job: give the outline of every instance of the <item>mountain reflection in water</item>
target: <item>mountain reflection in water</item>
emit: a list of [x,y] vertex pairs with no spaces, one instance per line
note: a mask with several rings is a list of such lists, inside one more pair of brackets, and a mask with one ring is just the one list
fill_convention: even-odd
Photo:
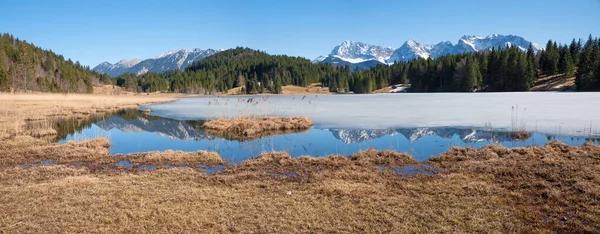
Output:
[[205,150],[218,152],[222,157],[234,163],[254,157],[265,151],[286,151],[293,156],[309,155],[314,156],[324,156],[332,154],[348,155],[357,151],[371,148],[409,153],[417,160],[422,161],[430,157],[441,153],[454,146],[479,148],[489,144],[499,144],[509,147],[519,147],[533,145],[542,145],[553,140],[559,140],[570,145],[580,145],[589,140],[599,143],[597,138],[559,136],[537,133],[533,132],[529,138],[524,140],[513,140],[508,132],[490,129],[452,128],[447,127],[425,128],[379,129],[372,130],[358,129],[325,129],[313,128],[305,132],[268,136],[252,140],[227,139],[213,135],[201,129],[203,121],[177,120],[141,114],[137,109],[118,111],[112,115],[94,118],[93,121],[83,121],[81,126],[76,126],[75,130],[69,129],[69,134],[62,134],[59,142],[75,139],[85,139],[99,137],[107,137],[111,144],[110,153],[115,154],[119,153],[126,154],[135,152],[160,151],[169,149],[188,151]]

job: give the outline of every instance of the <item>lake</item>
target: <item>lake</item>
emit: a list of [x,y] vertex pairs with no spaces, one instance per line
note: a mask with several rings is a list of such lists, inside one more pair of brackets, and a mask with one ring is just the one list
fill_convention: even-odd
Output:
[[[526,93],[422,93],[351,95],[249,96],[200,97],[182,98],[174,102],[143,106],[153,111],[147,115],[135,110],[127,110],[100,117],[87,122],[73,133],[61,135],[59,142],[75,139],[84,139],[102,136],[108,138],[111,143],[110,153],[122,154],[170,149],[188,151],[205,150],[218,152],[223,158],[235,163],[254,157],[265,151],[286,151],[293,156],[311,155],[322,156],[333,154],[349,155],[359,150],[373,148],[383,150],[387,149],[410,154],[419,161],[444,152],[453,146],[466,146],[477,148],[490,144],[499,144],[509,147],[519,147],[533,145],[543,145],[549,141],[558,140],[570,145],[580,145],[588,141],[600,143],[600,130],[597,125],[600,120],[600,93],[587,93],[530,92]],[[205,132],[200,127],[203,120],[236,117],[252,117],[275,116],[306,116],[315,124],[309,131],[271,136],[250,140],[225,139]],[[510,131],[528,131],[532,136],[523,140],[512,140]]]

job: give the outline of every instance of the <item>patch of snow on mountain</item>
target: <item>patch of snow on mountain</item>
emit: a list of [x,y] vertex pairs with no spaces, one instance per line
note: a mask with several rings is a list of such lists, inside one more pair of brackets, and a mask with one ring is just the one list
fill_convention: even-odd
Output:
[[140,75],[147,73],[148,72],[148,68],[144,67],[143,68],[135,74]]
[[319,63],[323,61],[328,57],[325,56],[320,56],[315,59],[310,62],[314,63]]
[[123,59],[116,63],[115,65],[120,65],[126,67],[131,67],[137,64],[143,60],[139,59],[135,58],[136,59]]

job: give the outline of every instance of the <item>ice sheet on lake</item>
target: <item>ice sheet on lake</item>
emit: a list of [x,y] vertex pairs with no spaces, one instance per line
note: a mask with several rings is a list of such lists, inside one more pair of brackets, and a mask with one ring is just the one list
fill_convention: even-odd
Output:
[[592,136],[600,134],[600,93],[589,93],[529,92],[527,93],[420,93],[361,95],[310,95],[288,96],[238,96],[183,98],[175,102],[158,104],[149,106],[152,114],[182,120],[248,116],[258,117],[265,116],[307,116],[318,128],[377,129],[427,127],[467,127],[512,130],[524,130],[559,135]]

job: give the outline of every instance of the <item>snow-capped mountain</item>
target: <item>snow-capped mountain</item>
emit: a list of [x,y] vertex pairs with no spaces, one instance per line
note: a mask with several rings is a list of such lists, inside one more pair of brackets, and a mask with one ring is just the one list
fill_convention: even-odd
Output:
[[456,136],[466,143],[471,143],[476,142],[487,141],[495,143],[503,141],[511,141],[510,134],[498,132],[493,132],[485,130],[470,129],[450,128],[440,127],[442,128],[414,128],[394,129],[372,130],[346,129],[329,129],[333,136],[346,144],[351,144],[364,142],[387,136],[392,136],[397,134],[401,134],[408,140],[412,142],[416,141],[424,137],[431,136],[437,136],[442,138],[449,139]]
[[126,132],[151,132],[174,139],[189,140],[195,140],[214,139],[217,138],[195,127],[188,121],[181,121],[157,117],[149,119],[144,116],[140,115],[133,119],[127,119],[115,115],[105,120],[96,123],[96,125],[104,130],[108,131],[112,129],[119,129]]
[[429,45],[421,44],[411,39],[409,39],[399,48],[395,50],[391,56],[384,61],[387,63],[393,63],[396,61],[400,62],[401,61],[406,61],[414,59],[418,57],[425,58],[430,57],[430,51],[435,46]]
[[[464,36],[459,39],[458,44],[462,44],[466,45],[459,48],[467,48],[470,50],[477,51],[492,49],[490,48],[517,46],[521,51],[525,51],[528,49],[530,42],[519,36],[513,35],[505,35],[493,34],[484,38],[477,36]],[[544,48],[539,45],[532,42],[532,45],[535,51],[540,51]]]
[[493,48],[516,46],[522,51],[526,51],[531,43],[536,52],[540,51],[544,48],[539,45],[526,40],[522,37],[514,35],[505,35],[493,34],[486,37],[474,36],[469,36],[465,35],[458,40],[457,44],[453,44],[449,41],[444,41],[434,45],[428,44],[423,44],[411,39],[407,40],[402,46],[396,49],[358,42],[345,41],[340,45],[335,47],[329,55],[319,57],[312,62],[317,63],[327,63],[343,65],[349,65],[352,67],[366,68],[380,64],[391,64],[395,62],[408,61],[417,58],[437,58],[449,54],[469,53],[490,50]]
[[108,74],[112,77],[127,73],[132,73],[138,75],[148,72],[156,72],[158,73],[170,70],[184,69],[189,65],[194,62],[219,52],[219,51],[211,49],[203,50],[197,48],[193,50],[182,49],[177,51],[172,51],[159,55],[154,58],[142,60],[140,59],[122,60],[114,64],[108,62],[104,62],[93,68],[94,71]]
[[342,65],[342,66],[349,65],[353,69],[357,67],[360,69],[368,68],[378,64],[385,63],[386,59],[390,57],[394,51],[395,48],[378,46],[371,44],[361,42],[345,41],[333,49],[329,55],[325,56],[321,56],[312,61],[314,63],[326,63]]
[[142,61],[141,59],[124,59],[114,64],[112,64],[108,62],[104,62],[100,64],[93,68],[94,71],[102,72],[103,73],[107,73],[112,76],[112,74],[117,74],[115,73],[121,74],[126,73],[128,69]]
[[390,47],[385,47],[377,46],[370,44],[359,42],[348,41],[344,41],[341,45],[336,46],[332,51],[329,56],[333,56],[352,63],[359,63],[371,60],[375,60],[377,61],[384,62],[386,58],[390,57],[394,51],[394,49]]

